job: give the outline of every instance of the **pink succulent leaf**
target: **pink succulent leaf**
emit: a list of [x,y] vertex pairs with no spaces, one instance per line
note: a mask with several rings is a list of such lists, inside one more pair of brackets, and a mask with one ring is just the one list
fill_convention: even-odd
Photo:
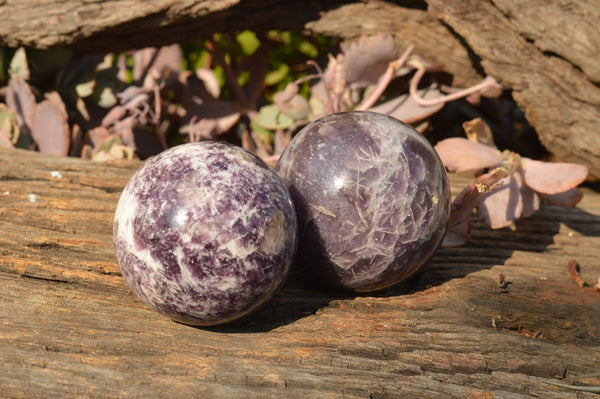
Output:
[[277,129],[275,132],[274,137],[274,155],[280,155],[285,149],[289,144],[290,140],[290,136],[284,133],[285,132],[281,129]]
[[213,140],[217,137],[218,133],[217,128],[217,123],[215,119],[202,119],[198,121],[194,121],[190,122],[187,132],[189,135],[190,142],[196,142],[204,140]]
[[139,81],[143,73],[147,68],[149,63],[157,50],[157,49],[153,47],[149,47],[134,51],[132,55],[133,61],[133,65],[132,76],[135,81]]
[[206,90],[212,97],[214,99],[218,99],[220,95],[220,90],[221,90],[218,79],[212,70],[207,68],[201,68],[196,70],[196,77],[203,83]]
[[107,128],[103,127],[104,126],[100,126],[90,130],[87,132],[85,140],[87,144],[91,145],[92,149],[96,147],[108,137],[111,135]]
[[[202,127],[198,132],[202,139],[214,138],[215,136],[226,132],[234,126],[239,119],[241,114],[232,103],[224,101],[210,101],[200,104],[195,104],[187,110],[187,113],[182,122],[182,127],[181,132],[186,133],[192,133],[192,125],[202,123]],[[213,131],[206,137],[209,125],[213,127]],[[195,122],[197,120],[200,122]]]
[[137,117],[133,115],[130,115],[116,122],[110,129],[110,134],[116,134],[122,137],[121,132],[126,131],[133,130],[138,123]]
[[14,148],[14,146],[10,139],[8,138],[8,134],[3,131],[4,129],[1,125],[0,127],[0,148]]
[[284,90],[274,94],[273,100],[281,112],[295,120],[303,120],[308,117],[310,109],[308,101],[303,97],[297,94],[298,90],[298,86],[292,83],[287,85]]
[[31,132],[33,138],[38,146],[40,152],[47,154],[62,155],[67,155],[69,150],[70,142],[70,132],[67,120],[67,116],[58,104],[51,100],[44,100],[36,106],[32,119]]
[[[416,103],[412,97],[407,94],[404,94],[373,107],[369,109],[370,111],[388,115],[410,124],[420,121],[436,113],[443,108],[444,104],[439,104],[432,106],[422,106]],[[419,95],[430,100],[444,95],[436,88],[431,87],[431,88],[418,90]]]
[[112,135],[108,137],[95,148],[91,155],[91,159],[102,162],[125,159],[133,159],[135,155],[133,150],[123,144],[119,136],[115,135]]
[[340,53],[334,58],[330,53],[328,65],[323,74],[323,79],[327,94],[326,108],[328,113],[340,112],[346,110],[343,103],[343,98],[346,92],[347,84],[344,77],[344,54]]
[[278,92],[273,95],[273,99],[276,104],[284,103],[291,101],[298,92],[299,91],[299,87],[296,83],[292,82],[287,84],[284,90]]
[[168,69],[171,73],[177,74],[181,71],[183,59],[183,53],[180,46],[177,44],[171,44],[173,45],[165,46],[161,47],[160,51],[153,65],[154,68],[160,71],[164,71]]
[[525,183],[537,192],[551,195],[560,193],[574,188],[586,180],[588,173],[588,168],[582,165],[572,163],[554,162],[545,162],[523,158],[521,164],[522,171]]
[[17,144],[20,134],[20,129],[17,123],[17,118],[14,112],[10,109],[4,104],[0,103],[0,139],[2,139],[1,147],[13,148],[15,144]]
[[160,75],[168,71],[176,74],[180,72],[183,58],[182,52],[180,47],[177,43],[176,44],[159,48],[146,48],[135,51],[133,57],[134,61],[133,76],[134,80],[139,81],[144,73],[149,67],[157,71]]
[[464,188],[454,200],[452,204],[450,217],[448,222],[448,226],[451,227],[458,225],[469,219],[470,216],[473,210],[478,204],[482,194],[477,189],[476,180],[468,186]]
[[546,194],[538,193],[541,199],[551,204],[560,206],[565,207],[571,207],[576,205],[580,202],[583,197],[583,192],[578,188],[572,188],[572,189],[556,194]]
[[292,100],[282,105],[281,109],[280,107],[281,112],[289,116],[296,121],[300,121],[307,120],[310,112],[310,107],[308,102],[303,96],[297,95],[292,98]]
[[528,217],[539,208],[539,198],[535,192],[523,184],[522,176],[518,173],[515,173],[501,180],[502,184],[482,196],[477,208],[479,217],[483,219],[493,229],[506,227],[516,220],[522,217]]
[[117,105],[112,108],[107,113],[102,120],[101,125],[105,127],[108,127],[116,123],[120,120],[124,118],[127,112],[125,108],[121,105]]
[[455,137],[442,140],[434,146],[443,163],[450,171],[457,172],[475,171],[500,165],[503,161],[502,153],[496,149],[483,144],[477,143],[464,138]]
[[441,244],[441,247],[446,248],[452,248],[459,247],[464,245],[470,240],[471,236],[471,226],[469,220],[465,220],[458,224],[448,228]]
[[241,137],[241,144],[243,148],[249,151],[254,153],[256,150],[256,144],[253,140],[248,130],[244,130]]
[[525,184],[521,184],[520,189],[521,198],[522,204],[522,209],[521,213],[520,218],[526,218],[532,216],[540,207],[540,199],[538,194],[533,190]]
[[124,145],[130,148],[135,151],[137,148],[135,139],[134,128],[133,124],[130,125],[124,124],[114,131],[116,135],[120,137]]
[[269,157],[269,152],[265,145],[262,141],[259,136],[255,131],[251,131],[250,136],[255,146],[255,150],[254,151],[259,157],[264,158]]
[[483,195],[491,189],[497,188],[500,183],[510,172],[509,168],[514,168],[514,164],[509,162],[504,168],[496,168],[487,173],[480,175],[459,193],[454,200],[451,207],[451,212],[448,224],[448,229],[450,233],[447,234],[447,238],[444,245],[449,246],[458,246],[462,242],[469,239],[469,233],[470,229],[469,220],[473,210],[480,202]]
[[59,93],[55,91],[50,92],[44,94],[45,98],[49,101],[56,105],[61,111],[65,118],[69,118],[68,117],[67,109]]
[[[126,88],[121,92],[116,94],[120,101],[120,103],[124,105],[137,98],[141,95],[145,95],[145,89],[139,86],[131,85]],[[139,102],[139,99],[135,100]]]
[[123,103],[123,106],[126,110],[134,112],[135,110],[140,109],[149,108],[149,102],[150,98],[149,94],[144,92],[140,92],[140,93],[132,97],[125,103]]
[[320,80],[312,86],[311,87],[311,96],[316,98],[322,102],[322,103],[326,103],[328,99],[328,96],[327,89],[323,80]]
[[28,131],[30,129],[33,115],[36,105],[36,100],[32,90],[28,83],[20,77],[13,77],[10,80],[6,89],[6,104],[15,114],[17,123],[20,128]]
[[344,53],[344,78],[350,87],[355,88],[364,88],[371,84],[376,84],[379,79],[387,69],[390,62],[394,61],[399,55],[399,50],[391,36],[383,34],[380,34],[368,37],[363,36],[358,39],[348,42],[342,43],[341,48]]
[[93,150],[92,146],[88,144],[84,144],[82,148],[81,154],[81,158],[84,159],[90,159],[92,158]]
[[501,228],[509,225],[518,218],[523,205],[519,203],[520,195],[518,186],[514,178],[508,177],[502,180],[503,184],[491,192],[483,196],[478,206],[478,216],[486,222],[491,228]]

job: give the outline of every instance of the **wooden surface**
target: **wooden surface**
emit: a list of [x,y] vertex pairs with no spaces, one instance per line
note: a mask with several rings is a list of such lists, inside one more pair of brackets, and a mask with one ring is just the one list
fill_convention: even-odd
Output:
[[[517,223],[517,230],[492,231],[476,222],[473,241],[463,248],[439,250],[418,279],[371,296],[342,295],[314,288],[295,270],[281,292],[254,316],[230,326],[206,329],[177,324],[150,310],[133,295],[120,275],[111,243],[112,217],[121,189],[140,163],[107,165],[0,148],[0,398],[67,398],[72,397],[125,398],[380,398],[419,397],[518,398],[592,398],[596,395],[575,386],[600,386],[600,292],[577,286],[567,271],[567,262],[576,258],[584,278],[591,283],[600,276],[600,194],[587,189],[582,203],[572,210],[546,206],[532,218]],[[453,177],[454,193],[466,180]],[[502,289],[495,279],[501,272],[507,281]]]

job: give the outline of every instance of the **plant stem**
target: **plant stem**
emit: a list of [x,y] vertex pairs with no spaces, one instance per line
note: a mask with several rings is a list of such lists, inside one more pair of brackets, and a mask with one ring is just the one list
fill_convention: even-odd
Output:
[[441,104],[462,98],[489,88],[500,88],[500,86],[494,78],[488,76],[480,83],[471,87],[434,99],[425,99],[418,95],[417,89],[420,82],[426,71],[426,66],[421,62],[416,60],[412,60],[407,63],[417,69],[410,81],[409,92],[414,101],[421,106],[432,106]]
[[581,276],[578,270],[578,265],[576,261],[571,259],[568,263],[567,267],[570,274],[573,279],[578,285],[578,286],[582,288],[586,286],[586,284],[584,280]]
[[492,191],[503,184],[501,180],[513,174],[520,164],[521,157],[516,153],[512,152],[505,152],[506,160],[504,164],[478,177],[458,195],[452,203],[450,219],[448,223],[448,228],[459,225],[468,219],[472,211],[477,205],[480,199],[483,195]]
[[160,47],[156,47],[153,52],[150,59],[141,74],[138,80],[137,85],[142,86],[144,82],[147,75],[151,69],[158,56],[161,49]]
[[366,110],[372,107],[381,96],[389,84],[396,75],[397,71],[405,65],[408,58],[414,47],[414,45],[410,45],[398,59],[389,63],[388,67],[384,73],[379,79],[375,87],[368,96],[360,103],[356,109],[362,111]]
[[228,64],[222,51],[216,42],[212,38],[208,38],[206,45],[208,50],[212,53],[215,58],[216,62],[220,64],[223,68],[225,73],[226,78],[231,88],[240,102],[245,107],[249,107],[250,103],[246,95],[241,87],[238,82],[236,75],[230,65]]

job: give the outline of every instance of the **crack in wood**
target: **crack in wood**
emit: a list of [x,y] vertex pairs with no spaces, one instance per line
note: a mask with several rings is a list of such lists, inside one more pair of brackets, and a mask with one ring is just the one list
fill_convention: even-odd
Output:
[[73,284],[75,281],[67,279],[62,279],[55,277],[48,277],[37,275],[27,274],[25,273],[20,275],[20,277],[28,279],[37,280],[48,282],[64,284]]

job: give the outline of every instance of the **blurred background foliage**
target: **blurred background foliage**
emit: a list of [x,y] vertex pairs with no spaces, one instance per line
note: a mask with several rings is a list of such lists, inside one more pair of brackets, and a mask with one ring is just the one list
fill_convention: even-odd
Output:
[[[387,113],[413,125],[434,143],[446,137],[463,135],[462,122],[481,116],[492,127],[499,149],[509,148],[537,158],[547,155],[521,111],[505,91],[490,97],[477,96],[434,106],[419,105],[413,101],[421,96],[426,99],[443,98],[445,88],[451,80],[438,65],[430,66],[416,54],[396,65],[390,82],[379,83],[404,49],[396,48],[391,38],[383,35],[346,42],[331,37],[306,35],[293,31],[272,30],[267,32],[218,33],[209,38],[158,48],[141,49],[107,54],[78,55],[65,48],[52,48],[48,50],[0,48],[0,145],[100,160],[145,158],[179,143],[200,140],[224,140],[241,145],[272,163],[283,150],[293,135],[307,123],[324,114],[353,109],[367,109]],[[422,65],[427,74],[419,83],[419,91],[408,96],[408,87],[415,74],[415,65]],[[368,98],[378,87],[382,90],[372,101]]]

